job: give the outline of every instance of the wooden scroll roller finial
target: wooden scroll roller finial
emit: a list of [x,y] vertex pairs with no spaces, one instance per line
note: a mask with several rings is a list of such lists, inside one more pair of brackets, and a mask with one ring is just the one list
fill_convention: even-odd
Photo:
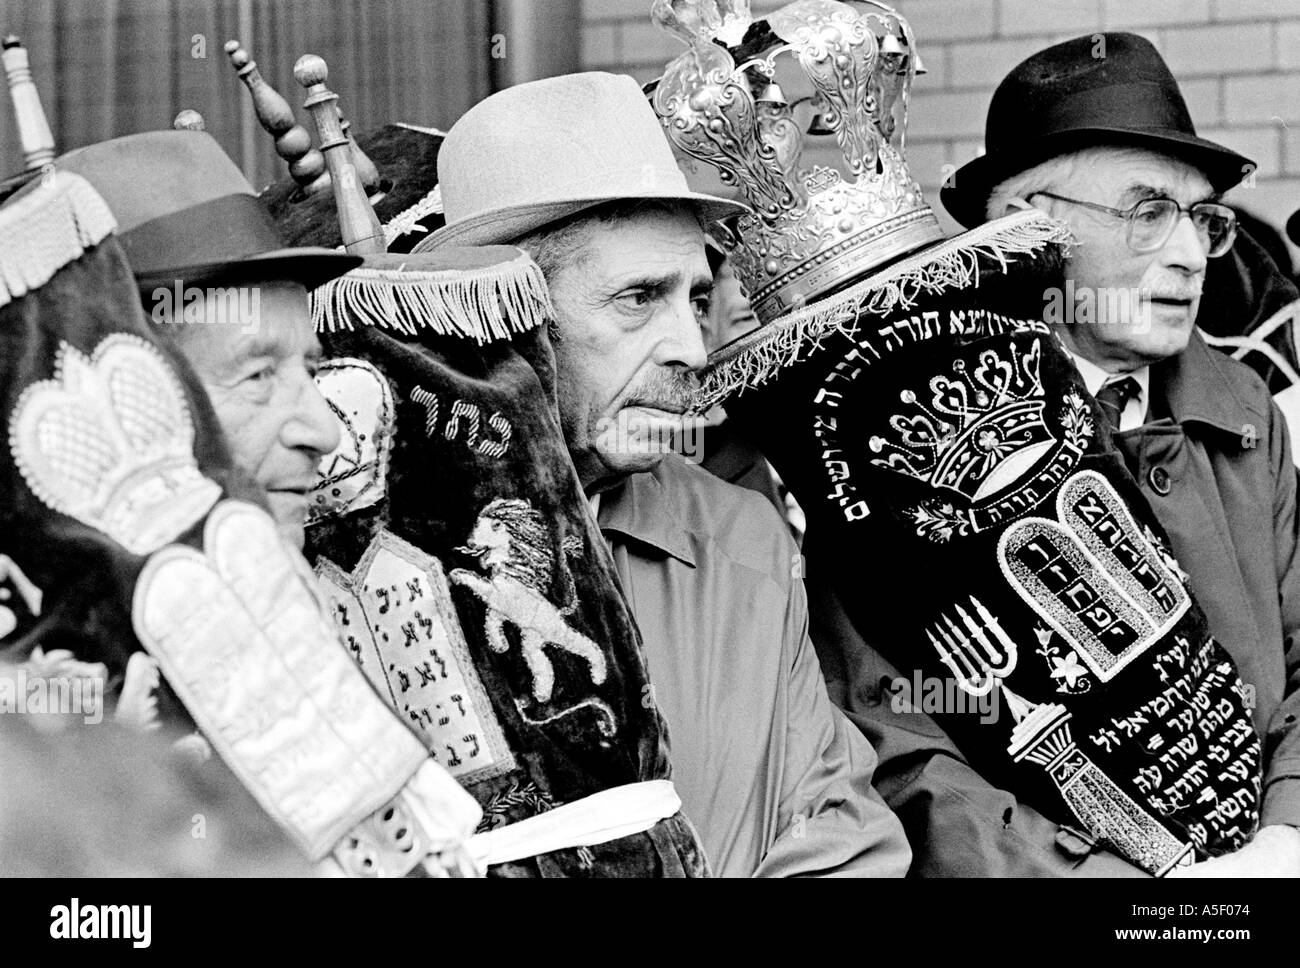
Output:
[[8,35],[0,44],[3,63],[14,107],[19,137],[25,161],[25,170],[40,170],[51,164],[55,156],[55,142],[40,101],[30,68],[27,50],[16,36]]
[[297,123],[289,103],[265,81],[257,67],[237,40],[230,40],[223,46],[231,63],[250,92],[257,118],[262,127],[275,138],[275,148],[278,154],[288,162],[291,176],[309,195],[329,190],[329,180],[322,152],[311,146],[311,137],[306,128]]
[[358,175],[364,187],[373,193],[379,189],[380,177],[377,168],[352,137],[350,133],[350,123],[343,117],[336,101],[336,107],[339,111],[340,128],[349,143],[354,165],[357,169]]
[[189,109],[185,109],[178,113],[171,124],[174,130],[206,131],[206,126],[203,117],[197,112]]
[[312,117],[330,174],[339,216],[342,238],[347,252],[362,255],[386,252],[385,235],[377,216],[362,187],[348,140],[342,131],[337,106],[337,95],[327,89],[328,68],[319,56],[307,54],[299,58],[294,67],[294,78],[308,91],[304,105]]

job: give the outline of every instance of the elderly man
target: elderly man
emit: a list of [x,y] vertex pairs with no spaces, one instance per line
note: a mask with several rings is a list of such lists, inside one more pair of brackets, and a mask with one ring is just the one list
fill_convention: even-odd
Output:
[[[1208,260],[1225,254],[1234,241],[1235,217],[1218,199],[1253,169],[1247,159],[1197,136],[1176,83],[1151,43],[1130,33],[1081,37],[1046,49],[1017,66],[996,90],[989,112],[985,154],[958,171],[941,196],[950,213],[969,227],[1033,204],[1068,222],[1078,241],[1062,268],[1061,285],[1044,292],[1046,314],[1108,419],[1114,439],[1168,534],[1215,635],[1233,657],[1254,697],[1253,721],[1265,740],[1264,787],[1260,827],[1253,840],[1238,852],[1194,865],[1186,873],[1214,876],[1300,874],[1300,643],[1300,572],[1297,561],[1296,475],[1284,420],[1262,381],[1248,368],[1209,350],[1193,326]],[[1033,812],[1021,807],[1015,831],[985,841],[989,867],[1017,866],[1002,856],[1037,851]],[[922,793],[927,768],[915,774],[908,797],[938,798]],[[968,776],[974,799],[988,799]]]
[[642,633],[654,696],[671,730],[675,782],[718,875],[902,875],[911,856],[900,826],[870,786],[875,753],[829,701],[807,633],[807,612],[796,547],[761,497],[720,481],[668,451],[707,356],[701,334],[712,284],[702,224],[739,209],[736,205],[689,191],[649,105],[632,79],[593,72],[520,85],[486,99],[452,127],[438,160],[448,225],[424,244],[513,242],[530,251],[547,277],[557,317],[552,328],[561,423],[569,451],[614,556],[619,577]]
[[69,153],[58,161],[59,169],[83,175],[103,194],[115,216],[147,315],[193,367],[212,404],[235,464],[265,490],[270,510],[284,536],[297,548],[302,548],[308,491],[315,485],[318,460],[338,444],[338,423],[312,379],[321,351],[309,313],[306,291],[357,266],[361,260],[322,248],[285,248],[242,173],[208,134],[189,131],[165,131],[129,136]]

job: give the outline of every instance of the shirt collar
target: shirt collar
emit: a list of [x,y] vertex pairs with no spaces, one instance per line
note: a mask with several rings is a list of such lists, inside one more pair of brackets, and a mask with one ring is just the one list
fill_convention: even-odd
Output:
[[1150,366],[1145,366],[1126,374],[1114,374],[1103,369],[1094,363],[1076,354],[1068,349],[1083,379],[1089,394],[1095,397],[1105,384],[1123,376],[1130,376],[1136,380],[1140,389],[1139,399],[1145,402],[1149,400]]
[[651,471],[631,475],[619,486],[603,493],[597,503],[597,519],[602,532],[618,534],[656,549],[694,568],[697,563],[690,534],[682,522],[663,480],[667,463],[674,458],[670,455]]
[[[1199,422],[1212,426],[1236,437],[1241,437],[1244,427],[1260,422],[1266,422],[1267,416],[1245,400],[1238,390],[1237,383],[1227,373],[1228,359],[1207,345],[1197,330],[1193,330],[1186,350],[1154,364],[1156,393],[1164,402],[1165,411],[1178,423]],[[1094,396],[1113,375],[1070,351],[1090,394]],[[1138,380],[1143,393],[1142,400],[1148,403],[1152,367],[1144,367],[1130,374]]]

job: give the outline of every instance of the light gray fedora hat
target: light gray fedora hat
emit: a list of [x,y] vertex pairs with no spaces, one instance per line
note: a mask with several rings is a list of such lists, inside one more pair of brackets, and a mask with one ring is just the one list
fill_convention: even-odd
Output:
[[613,200],[665,199],[695,202],[705,223],[749,211],[744,204],[692,191],[678,166],[660,123],[637,83],[629,76],[587,71],[517,85],[490,96],[470,109],[450,128],[437,159],[446,225],[414,248],[418,253],[436,250],[448,245],[476,245],[505,243],[588,208]]

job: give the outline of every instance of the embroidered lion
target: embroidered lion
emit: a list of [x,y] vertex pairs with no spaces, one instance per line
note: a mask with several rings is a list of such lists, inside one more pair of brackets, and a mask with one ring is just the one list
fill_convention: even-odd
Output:
[[496,498],[480,512],[466,546],[456,550],[480,559],[488,577],[466,569],[452,569],[450,580],[473,591],[487,606],[485,630],[490,647],[499,654],[510,648],[504,625],[512,622],[520,632],[523,657],[533,677],[532,693],[538,702],[549,701],[554,687],[554,667],[543,649],[548,646],[565,650],[586,661],[593,683],[600,684],[606,679],[606,659],[596,644],[567,624],[566,617],[577,606],[573,578],[562,557],[558,561],[567,601],[563,608],[556,607],[547,597],[555,572],[554,544],[543,516],[524,500]]

